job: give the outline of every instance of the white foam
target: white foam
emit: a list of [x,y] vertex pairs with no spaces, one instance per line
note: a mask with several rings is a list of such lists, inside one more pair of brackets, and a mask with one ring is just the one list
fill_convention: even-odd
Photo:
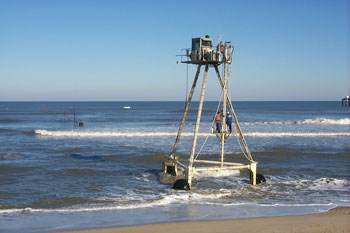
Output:
[[252,122],[244,122],[240,124],[245,125],[281,125],[302,124],[300,125],[309,124],[317,124],[336,125],[350,125],[350,118],[335,119],[329,118],[316,118],[312,119],[307,119],[295,121],[272,121]]
[[259,204],[260,206],[273,207],[304,207],[321,206],[330,206],[334,205],[333,203],[329,203],[325,204],[317,203],[310,204],[302,203],[290,204],[280,203],[277,203],[273,204]]
[[[174,137],[178,134],[175,132],[146,132],[138,131],[140,132],[134,131],[130,132],[116,131],[72,131],[74,130],[68,131],[52,131],[40,129],[39,129],[34,130],[34,131],[36,135],[52,137],[88,137],[92,138],[101,137]],[[187,136],[193,136],[193,133],[182,133],[182,136],[186,137]],[[206,133],[200,133],[199,136],[205,136],[208,134]]]
[[302,180],[288,181],[283,183],[296,185],[296,188],[300,189],[319,190],[348,190],[348,189],[350,185],[350,181],[337,179],[335,178],[318,178],[320,179],[312,180]]
[[[175,132],[149,132],[135,131],[131,132],[113,131],[51,131],[47,130],[39,129],[34,130],[35,134],[39,136],[52,137],[79,137],[84,138],[123,137],[174,137],[178,134]],[[257,137],[329,137],[346,136],[350,136],[350,132],[247,132],[244,136]],[[208,136],[215,137],[215,134],[199,133],[198,136],[200,137],[204,137]],[[185,132],[181,134],[184,137],[189,137],[193,136],[193,132]]]
[[323,190],[321,189],[328,190],[348,190],[348,188],[350,185],[350,181],[337,179],[335,178],[321,178],[314,181],[314,183],[315,185],[310,187],[311,189],[316,190]]
[[350,125],[350,118],[336,119],[320,118],[316,118],[314,119],[306,119],[301,121],[297,121],[298,124],[327,124],[344,125]]
[[130,209],[143,208],[159,206],[168,205],[175,200],[172,198],[166,197],[152,202],[145,203],[131,204],[125,204],[114,206],[102,206],[80,207],[65,208],[57,209],[44,209],[28,208],[6,209],[0,210],[0,214],[4,214],[25,213],[57,213],[78,212],[88,212],[95,211],[116,210],[123,210]]
[[214,177],[216,178],[221,177],[236,176],[240,174],[240,171],[238,170],[219,170],[217,171],[204,171],[196,172],[195,174],[195,178],[199,179],[201,178],[210,177]]
[[244,134],[246,135],[244,136],[259,137],[329,137],[346,136],[350,136],[350,132],[249,132]]
[[[22,213],[26,214],[33,213],[61,213],[84,212],[99,211],[120,210],[135,209],[144,208],[148,208],[160,206],[167,206],[171,204],[182,204],[185,202],[196,202],[201,203],[203,199],[218,199],[228,195],[229,193],[223,191],[216,193],[193,193],[186,191],[176,191],[172,190],[174,194],[167,194],[158,199],[153,200],[148,202],[135,203],[129,204],[120,204],[120,200],[117,198],[111,198],[108,200],[116,200],[118,203],[118,205],[104,206],[79,206],[68,208],[55,209],[31,208],[24,208],[4,209],[0,210],[0,215]],[[125,199],[124,195],[124,201],[129,201],[142,200],[145,198],[139,198],[135,197]]]
[[320,203],[297,203],[293,204],[289,203],[273,203],[269,204],[265,203],[238,202],[226,203],[213,202],[211,201],[207,202],[202,199],[208,200],[219,199],[228,195],[224,193],[213,193],[210,195],[205,194],[191,193],[184,191],[183,190],[182,194],[178,192],[177,194],[166,196],[159,200],[153,202],[147,203],[126,205],[114,206],[102,206],[74,208],[48,209],[21,208],[0,210],[0,215],[12,214],[16,214],[23,213],[21,214],[40,213],[71,213],[82,212],[105,211],[122,210],[142,208],[147,208],[161,206],[165,206],[176,203],[183,204],[187,202],[202,204],[208,205],[227,206],[251,206],[249,205],[268,207],[303,207],[326,206],[331,206],[335,204],[329,203],[324,204]]

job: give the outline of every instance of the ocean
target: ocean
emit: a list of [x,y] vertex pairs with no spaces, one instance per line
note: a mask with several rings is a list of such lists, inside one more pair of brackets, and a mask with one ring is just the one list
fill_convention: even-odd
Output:
[[[245,171],[202,172],[196,175],[197,184],[189,191],[173,190],[171,186],[162,184],[159,179],[163,158],[171,152],[186,102],[0,102],[0,232],[38,232],[129,225],[175,221],[227,219],[314,213],[322,212],[337,206],[350,206],[350,107],[341,107],[341,102],[232,102],[253,157],[258,163],[258,172],[265,176],[267,182],[254,186],[249,184],[249,174]],[[218,106],[218,102],[204,102],[197,150],[202,147],[200,159],[218,159],[220,146],[216,137],[210,133],[211,123]],[[193,102],[177,152],[180,157],[188,159],[198,103]],[[226,143],[226,157],[228,161],[246,162],[236,138],[233,134]],[[74,126],[74,111],[77,119],[84,123],[83,127]],[[123,109],[128,105],[132,109]]]

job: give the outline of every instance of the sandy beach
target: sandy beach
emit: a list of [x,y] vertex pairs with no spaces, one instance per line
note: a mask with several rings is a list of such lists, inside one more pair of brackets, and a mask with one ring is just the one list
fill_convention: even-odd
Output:
[[181,222],[161,223],[145,225],[105,228],[71,231],[67,231],[64,233],[117,233],[121,232],[126,233],[149,233],[147,232],[158,233],[164,232],[171,233],[197,233],[211,233],[242,232],[246,233],[250,232],[259,233],[318,233],[346,233],[350,232],[350,207],[339,207],[330,210],[324,213],[293,216],[286,216],[259,218],[241,219],[210,221]]

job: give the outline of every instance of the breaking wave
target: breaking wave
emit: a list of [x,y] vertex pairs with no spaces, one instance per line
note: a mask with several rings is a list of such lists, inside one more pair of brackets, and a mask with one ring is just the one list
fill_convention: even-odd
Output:
[[[35,134],[40,136],[57,137],[89,137],[93,138],[100,137],[171,137],[176,136],[176,132],[134,132],[136,131],[130,132],[106,131],[55,131],[43,130],[39,129],[34,131]],[[194,134],[192,133],[184,133],[181,135],[186,136],[190,136]]]
[[252,132],[250,133],[246,133],[245,136],[258,137],[329,137],[346,136],[350,136],[350,133],[346,132]]
[[[67,207],[57,208],[43,208],[21,207],[1,208],[0,204],[0,215],[8,214],[21,213],[54,213],[83,212],[117,210],[122,210],[143,208],[147,208],[161,206],[167,206],[171,204],[183,204],[184,202],[188,202],[206,200],[215,200],[224,197],[228,195],[228,193],[204,193],[204,194],[184,192],[179,192],[172,194],[163,194],[160,198],[149,201],[144,201],[132,203],[126,203],[122,204],[120,203],[108,205],[71,205]],[[124,197],[127,199],[132,199],[132,197]],[[80,201],[80,198],[74,198],[79,201]],[[121,201],[116,199],[115,199],[115,202]],[[76,201],[78,204],[80,203]]]
[[335,119],[323,118],[317,118],[313,119],[307,119],[296,121],[272,121],[252,122],[245,122],[241,124],[246,125],[290,125],[295,124],[299,125],[310,124],[314,124],[333,125],[350,125],[350,118]]
[[[120,137],[175,137],[177,134],[177,132],[141,132],[143,131],[135,132],[136,131],[130,132],[106,131],[53,131],[38,129],[34,131],[35,135],[39,136],[52,137],[78,137],[83,138]],[[350,136],[350,132],[248,132],[243,135],[250,137],[329,137],[346,136]],[[181,136],[188,137],[193,136],[193,132],[184,132]],[[203,137],[208,136],[208,133],[199,133],[198,136]],[[215,137],[215,134],[209,134],[209,136]]]
[[297,121],[297,123],[302,124],[328,124],[345,125],[350,125],[350,118],[336,119],[318,118],[314,119],[306,119],[301,121]]
[[174,205],[182,205],[185,203],[199,203],[207,205],[224,206],[240,206],[243,208],[248,206],[263,207],[270,206],[274,207],[278,206],[293,207],[319,207],[336,206],[332,203],[269,203],[261,203],[239,202],[225,203],[227,202],[220,203],[214,200],[226,198],[231,194],[222,189],[221,192],[223,193],[202,194],[190,193],[177,193],[172,195],[164,196],[158,200],[154,200],[150,202],[120,205],[92,206],[87,205],[85,206],[75,206],[59,208],[33,208],[29,207],[2,209],[0,209],[0,215],[19,214],[42,213],[66,213],[89,212],[101,211],[122,210],[146,208],[150,208]]

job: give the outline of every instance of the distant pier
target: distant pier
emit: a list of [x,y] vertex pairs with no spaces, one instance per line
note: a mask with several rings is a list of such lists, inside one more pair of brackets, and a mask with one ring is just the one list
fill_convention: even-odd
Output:
[[349,107],[350,105],[350,97],[348,96],[347,96],[343,98],[342,101],[342,106],[346,106]]

